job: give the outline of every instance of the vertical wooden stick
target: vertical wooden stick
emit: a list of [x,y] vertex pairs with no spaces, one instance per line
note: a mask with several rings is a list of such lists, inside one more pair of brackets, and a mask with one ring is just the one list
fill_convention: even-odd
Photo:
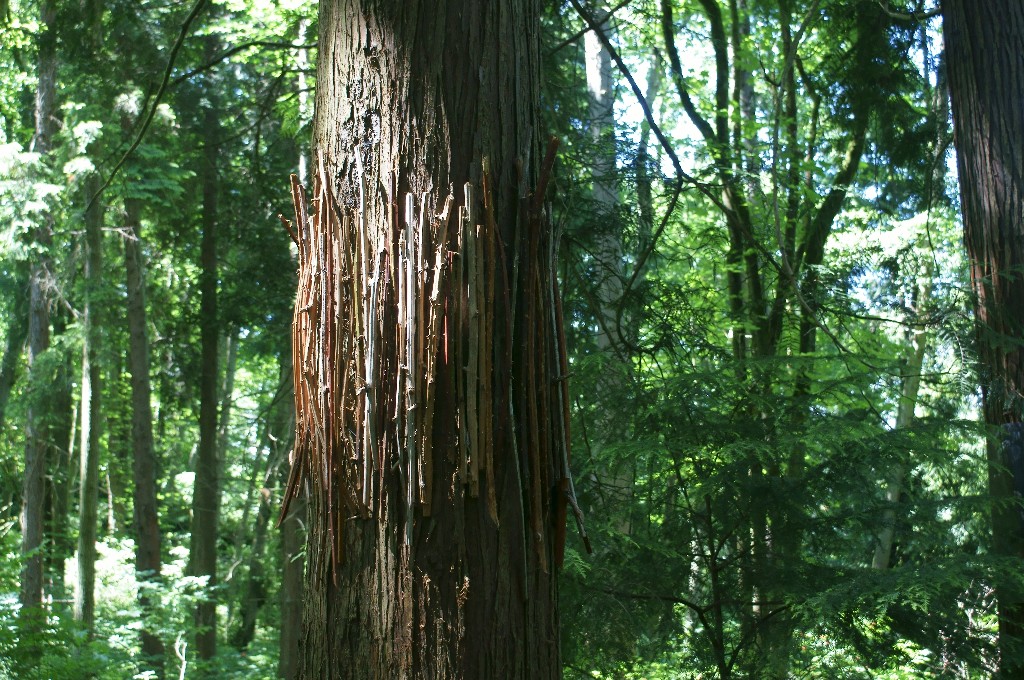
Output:
[[426,356],[425,387],[425,411],[422,423],[422,437],[421,454],[423,458],[423,471],[421,493],[422,512],[425,517],[429,517],[432,510],[433,456],[433,429],[434,403],[436,387],[436,362],[444,314],[443,301],[441,294],[447,256],[447,238],[449,215],[454,199],[449,195],[438,221],[436,232],[432,290],[430,298],[430,316]]
[[479,493],[480,444],[479,439],[478,381],[480,342],[479,321],[480,280],[478,262],[478,241],[477,234],[478,226],[474,224],[471,207],[466,231],[467,287],[469,313],[468,318],[469,334],[468,355],[466,359],[466,387],[467,424],[469,436],[470,462],[470,471],[469,484],[471,497],[477,497]]
[[406,544],[411,546],[415,500],[418,495],[415,430],[417,410],[416,375],[418,370],[416,342],[418,326],[417,309],[417,264],[418,260],[416,230],[417,221],[415,216],[414,197],[410,194],[406,194],[406,211],[405,296],[405,360],[406,364],[405,381],[405,437],[407,480],[405,509],[406,513]]

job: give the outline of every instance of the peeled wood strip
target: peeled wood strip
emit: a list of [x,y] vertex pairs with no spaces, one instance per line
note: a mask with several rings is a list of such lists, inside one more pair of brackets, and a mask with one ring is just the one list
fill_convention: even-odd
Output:
[[433,431],[434,403],[436,388],[437,356],[444,311],[441,294],[447,256],[447,236],[450,211],[454,200],[452,196],[447,197],[443,211],[437,219],[435,257],[433,272],[433,282],[430,300],[430,315],[427,342],[425,380],[425,411],[422,423],[422,443],[423,471],[421,492],[422,515],[429,517],[432,511],[433,451]]
[[465,251],[467,262],[468,334],[468,356],[466,362],[466,393],[467,425],[469,437],[470,469],[469,479],[470,495],[476,498],[479,494],[480,442],[480,426],[478,405],[480,336],[479,330],[480,322],[479,304],[480,292],[480,279],[478,261],[478,226],[473,223],[471,211],[467,220]]

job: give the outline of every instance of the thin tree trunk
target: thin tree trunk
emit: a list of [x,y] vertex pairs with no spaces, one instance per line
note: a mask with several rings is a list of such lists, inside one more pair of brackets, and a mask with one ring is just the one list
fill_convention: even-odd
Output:
[[557,379],[564,350],[558,338],[552,238],[541,211],[549,164],[539,157],[536,118],[539,74],[538,13],[536,2],[363,2],[336,0],[321,3],[314,165],[323,165],[314,182],[314,217],[307,224],[302,192],[297,193],[300,282],[294,341],[298,422],[294,468],[285,503],[308,483],[310,489],[307,587],[300,678],[555,678],[560,674],[556,580],[569,484],[563,382]]
[[[98,521],[100,415],[101,411],[101,396],[100,369],[97,359],[100,336],[97,318],[100,281],[102,270],[102,230],[103,210],[100,202],[95,202],[85,216],[84,306],[82,311],[83,341],[81,378],[80,423],[80,466],[78,572],[74,602],[74,616],[91,634],[95,616],[95,570]],[[100,182],[98,176],[92,175],[85,185],[86,201],[97,192]]]
[[[68,599],[65,578],[66,561],[73,557],[77,538],[71,534],[70,519],[73,490],[77,488],[78,466],[75,451],[77,416],[72,375],[72,358],[70,354],[52,347],[51,352],[61,351],[60,356],[54,358],[53,372],[46,376],[42,394],[46,404],[47,471],[44,483],[45,508],[44,521],[44,590],[52,599],[63,603]],[[52,338],[63,336],[66,330],[67,317],[58,310],[51,315]]]
[[[217,540],[220,490],[217,440],[218,400],[218,354],[219,332],[217,305],[217,265],[218,179],[217,158],[219,139],[219,111],[213,99],[204,110],[204,154],[201,173],[202,189],[202,233],[200,249],[200,339],[201,343],[199,441],[194,493],[191,565],[194,575],[208,577],[208,587],[213,588],[217,582]],[[216,602],[211,591],[211,599],[198,603],[196,613],[196,648],[200,659],[209,660],[216,654],[217,633]],[[207,59],[213,59],[217,52],[217,39],[209,37],[206,46]]]
[[256,623],[259,612],[266,600],[266,571],[264,567],[266,548],[266,539],[271,518],[272,491],[260,482],[259,497],[259,506],[255,525],[253,531],[251,553],[245,583],[242,590],[240,606],[240,624],[232,638],[232,645],[240,650],[246,649],[255,636]]
[[[157,458],[154,445],[150,374],[150,357],[145,302],[145,279],[141,237],[141,203],[139,199],[126,198],[124,202],[126,219],[124,245],[126,273],[127,319],[129,334],[128,362],[131,382],[133,468],[133,525],[136,544],[135,564],[137,577],[142,585],[159,583],[162,568],[161,543],[157,497]],[[146,659],[144,663],[159,675],[163,669],[163,644],[157,634],[145,625],[140,632],[142,653]],[[144,620],[154,612],[152,601],[143,587],[140,591],[139,598]]]
[[233,394],[237,360],[238,339],[239,333],[237,329],[232,329],[225,336],[224,341],[225,369],[223,382],[220,391],[220,403],[218,423],[217,446],[220,468],[220,475],[223,476],[226,463],[228,444],[228,438],[230,431],[231,413],[233,405]]
[[[290,512],[280,519],[282,572],[280,597],[281,617],[282,624],[279,628],[279,654],[278,677],[291,679],[298,676],[300,667],[299,648],[303,610],[306,526],[307,521],[304,489],[292,501]],[[306,72],[309,66],[309,53],[305,49],[298,51],[296,60],[299,116],[303,122],[309,110],[309,99]],[[298,150],[298,180],[304,186],[308,185],[309,155],[304,151]],[[289,387],[284,397],[288,403],[290,429],[294,429],[295,422],[294,399],[294,387],[289,379]],[[309,30],[308,20],[299,19],[297,44],[306,44]],[[280,361],[283,380],[293,374],[291,354],[283,356]],[[282,491],[286,488],[287,481],[286,477],[281,484]],[[292,250],[297,256],[297,250]]]
[[278,670],[278,677],[289,679],[299,677],[300,664],[299,645],[302,628],[304,581],[306,526],[306,511],[307,505],[303,495],[293,500],[289,513],[281,520],[281,548],[283,564],[281,590],[280,652]]
[[[989,482],[992,499],[992,549],[998,555],[1024,561],[1024,512],[1021,508],[1021,496],[1024,491],[1024,434],[1022,400],[1024,396],[1024,276],[1024,212],[1024,118],[1020,104],[1024,95],[1024,4],[1013,0],[942,0],[943,25],[958,164],[962,213],[974,292],[984,419],[993,431],[988,440]],[[997,583],[1001,678],[1024,677],[1024,597],[1016,585]]]
[[[924,327],[914,326],[911,331],[913,350],[905,367],[898,406],[895,426],[897,430],[903,430],[910,427],[914,421],[923,367],[928,344],[928,333]],[[890,564],[897,520],[896,507],[901,498],[907,473],[907,465],[901,461],[893,464],[885,482],[885,499],[888,506],[883,513],[882,524],[872,561],[872,567],[876,569],[887,569]],[[919,312],[927,305],[931,289],[932,268],[930,259],[921,276],[916,305]]]
[[[251,602],[246,593],[251,585],[251,577],[255,568],[259,573],[262,586],[263,564],[255,564],[263,560],[267,523],[262,516],[264,504],[270,505],[277,473],[282,461],[278,451],[277,439],[284,435],[284,431],[277,428],[273,421],[277,415],[274,407],[284,395],[276,391],[257,441],[257,453],[252,462],[241,519],[234,534],[233,549],[227,580],[238,584],[228,596],[226,628],[232,629],[235,605],[239,608],[242,621],[231,634],[231,645],[242,651],[251,642],[253,630],[245,630],[247,608]],[[234,571],[243,562],[242,551],[247,542],[252,545],[245,578],[231,578]],[[254,527],[250,527],[250,514],[255,501],[257,519]],[[256,608],[262,607],[264,597],[260,595]],[[265,450],[269,451],[265,459],[261,453]],[[255,614],[251,619],[255,624]]]
[[[592,453],[601,462],[593,474],[602,486],[610,490],[610,500],[617,514],[616,529],[627,536],[631,531],[629,508],[633,506],[634,462],[631,457],[617,460],[601,452],[607,445],[621,439],[624,428],[615,408],[629,392],[630,368],[622,335],[623,319],[619,312],[623,294],[623,256],[622,223],[618,213],[617,145],[614,116],[615,87],[612,75],[612,57],[599,37],[592,30],[583,37],[588,95],[588,124],[593,148],[590,156],[592,173],[591,195],[594,225],[593,258],[596,281],[594,303],[598,326],[595,342],[597,350],[603,355],[603,370],[598,379],[598,392],[606,402],[595,418],[595,435],[592,439]],[[605,34],[611,38],[614,34],[611,25],[606,23],[607,11],[603,6],[595,15]]]
[[[926,256],[914,287],[913,298],[909,305],[918,321],[911,327],[910,336],[912,351],[904,371],[896,423],[897,430],[911,427],[914,421],[924,362],[930,339],[924,321],[933,286],[933,259]],[[945,155],[952,140],[947,124],[949,117],[948,87],[945,75],[945,66],[941,57],[937,86],[932,93],[937,131],[925,206],[928,213],[945,198],[945,180],[946,172]],[[883,513],[882,526],[872,561],[872,568],[887,569],[891,563],[897,523],[897,507],[905,486],[909,463],[895,461],[885,481],[884,496],[888,506]],[[926,226],[917,237],[921,252],[927,252],[926,243],[927,235]],[[928,36],[922,26],[922,44],[926,63],[928,63]]]
[[[46,406],[38,399],[31,399],[28,407],[25,434],[26,444],[21,516],[22,542],[22,568],[20,580],[20,619],[28,631],[35,631],[42,622],[43,566],[43,530],[45,507],[44,479],[47,467],[47,449],[45,419]],[[53,215],[47,210],[31,237],[41,251],[31,264],[29,277],[28,366],[28,384],[37,392],[42,390],[43,379],[39,376],[37,366],[40,355],[49,348],[51,265],[48,251],[52,242]],[[54,129],[57,54],[56,49],[56,4],[51,0],[43,0],[40,5],[40,32],[38,38],[38,77],[35,110],[35,132],[32,149],[44,157],[49,153]]]

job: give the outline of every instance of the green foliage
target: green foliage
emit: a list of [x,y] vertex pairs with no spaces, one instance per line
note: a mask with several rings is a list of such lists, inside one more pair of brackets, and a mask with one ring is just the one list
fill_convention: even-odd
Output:
[[[973,363],[973,334],[948,155],[948,123],[937,101],[937,25],[892,18],[912,3],[769,1],[721,4],[733,79],[748,77],[749,108],[734,105],[742,88],[728,87],[727,140],[710,143],[693,124],[679,85],[704,121],[716,122],[716,72],[707,2],[643,0],[618,8],[607,31],[687,176],[677,173],[620,74],[614,73],[615,129],[597,129],[590,119],[582,22],[567,3],[545,4],[542,130],[562,140],[553,182],[551,218],[562,236],[561,282],[570,348],[574,484],[596,551],[588,556],[570,533],[560,585],[565,675],[576,678],[870,678],[987,677],[995,659],[994,585],[1024,588],[1019,562],[994,558],[989,548],[987,475]],[[21,348],[0,434],[0,678],[153,677],[140,655],[139,630],[155,631],[165,646],[165,675],[196,672],[192,610],[205,597],[218,601],[223,640],[237,639],[250,575],[262,594],[254,639],[241,649],[224,643],[204,671],[224,677],[273,677],[280,620],[280,539],[270,527],[261,554],[254,545],[263,496],[275,507],[291,428],[281,372],[287,362],[295,281],[289,239],[276,218],[290,208],[286,179],[306,151],[312,107],[301,91],[297,46],[317,36],[312,2],[227,0],[209,6],[184,44],[152,126],[100,200],[105,211],[102,329],[101,583],[96,628],[91,637],[74,624],[65,599],[73,579],[77,465],[71,433],[81,352],[81,226],[89,175],[108,177],[140,131],[187,6],[131,2],[59,3],[59,134],[49,155],[32,153],[38,3],[13,0],[0,41],[0,339],[6,343],[25,314],[28,267],[44,252],[52,258],[52,343],[27,384]],[[219,105],[218,281],[220,337],[238,339],[238,353],[223,447],[219,582],[211,588],[187,571],[199,395],[199,253],[206,112]],[[131,381],[127,368],[123,232],[126,200],[140,205],[164,564],[160,581],[136,580],[133,563]],[[28,639],[16,624],[25,412],[60,401],[50,414],[48,484],[53,504],[47,555],[52,606],[45,629]],[[821,258],[788,272],[811,249],[815,218],[833,189],[847,194],[822,235]],[[744,195],[751,234],[738,248],[722,188],[731,177]],[[773,347],[754,349],[765,311],[752,303],[755,280],[764,289],[764,307],[781,309]],[[667,3],[681,60],[678,84],[672,79],[661,19]],[[863,127],[863,150],[850,182],[836,186],[851,142]],[[899,416],[905,385],[921,374],[910,423]],[[896,531],[886,570],[871,565],[888,526]],[[53,218],[54,244],[45,248],[33,235],[46,216]],[[788,18],[796,59],[784,54],[782,22]],[[794,107],[786,105],[787,69],[793,69]],[[928,351],[915,370],[915,342],[923,336]],[[885,494],[894,475],[902,486],[895,500]],[[614,206],[594,189],[612,186]],[[746,29],[729,11],[746,11]],[[139,591],[154,605],[143,612]]]

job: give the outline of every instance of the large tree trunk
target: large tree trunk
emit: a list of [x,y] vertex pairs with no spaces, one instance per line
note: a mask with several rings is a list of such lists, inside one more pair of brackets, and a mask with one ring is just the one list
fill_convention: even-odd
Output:
[[567,438],[553,268],[554,241],[543,217],[542,200],[549,164],[538,155],[538,10],[535,2],[455,0],[437,3],[336,0],[321,2],[315,149],[314,215],[297,224],[300,266],[294,345],[298,421],[293,470],[285,501],[309,483],[308,561],[300,675],[307,678],[554,678],[560,674],[555,571],[560,560],[567,493]]
[[[140,582],[159,582],[162,567],[161,541],[156,490],[157,486],[157,459],[154,446],[149,364],[150,360],[145,305],[145,289],[144,266],[141,242],[141,203],[139,199],[125,198],[126,225],[124,242],[126,273],[127,319],[129,335],[128,365],[131,378],[133,464],[133,521],[136,544],[136,571]],[[155,633],[144,628],[140,632],[142,652],[148,666],[160,674],[163,669],[163,643]],[[143,589],[140,595],[140,604],[144,613],[152,613],[152,602]]]
[[[219,506],[219,470],[217,444],[218,392],[218,355],[219,329],[217,307],[217,226],[219,114],[215,101],[210,101],[204,112],[204,155],[202,169],[202,233],[200,249],[200,330],[201,352],[199,443],[194,492],[191,564],[193,574],[208,577],[208,587],[216,586],[217,542]],[[198,603],[196,613],[196,649],[201,659],[208,660],[216,654],[216,603],[211,590],[211,598]],[[217,52],[216,36],[207,39],[206,54],[208,59],[213,59]]]
[[[98,514],[99,472],[99,426],[101,385],[97,353],[100,335],[96,317],[102,266],[102,233],[103,209],[97,200],[85,215],[84,303],[81,320],[83,328],[80,416],[80,481],[79,504],[78,571],[74,601],[74,615],[91,633],[95,615],[95,569]],[[85,201],[95,194],[101,185],[98,176],[91,175],[85,186]]]
[[[1024,262],[1024,127],[1021,103],[1024,92],[1024,5],[1015,0],[944,0],[942,5],[949,80],[965,234],[976,301],[979,359],[985,421],[994,431],[988,442],[989,478],[992,498],[993,552],[1024,560],[1024,517],[1019,499],[1024,490],[1024,433],[1022,401],[1024,394],[1024,277],[1020,276]],[[1024,593],[1005,583],[997,585],[1002,677],[1022,677],[1024,669]]]
[[[42,615],[43,567],[43,529],[45,505],[44,479],[46,470],[47,447],[44,411],[46,406],[38,399],[32,399],[29,404],[25,433],[26,446],[21,517],[22,543],[21,549],[23,562],[20,583],[21,619],[31,628],[37,625]],[[29,281],[28,363],[28,385],[41,389],[42,382],[37,373],[38,358],[49,346],[50,305],[49,294],[52,281],[48,251],[52,240],[53,216],[47,211],[41,218],[41,222],[34,230],[33,239],[42,252],[31,263]],[[54,129],[57,54],[56,49],[56,7],[54,1],[44,0],[40,6],[40,31],[38,39],[38,78],[35,111],[34,151],[44,156],[50,151]]]

